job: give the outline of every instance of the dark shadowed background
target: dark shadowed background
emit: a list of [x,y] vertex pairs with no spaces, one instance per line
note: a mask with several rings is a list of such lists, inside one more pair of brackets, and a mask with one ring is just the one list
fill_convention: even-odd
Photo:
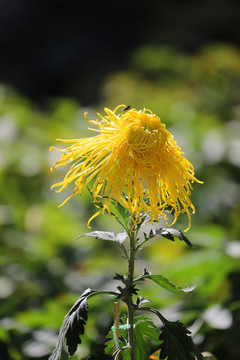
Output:
[[116,70],[131,69],[129,58],[133,50],[140,46],[149,45],[169,45],[188,53],[192,53],[209,43],[224,42],[239,45],[240,41],[239,34],[240,2],[236,0],[184,1],[137,1],[114,1],[92,2],[75,0],[1,0],[0,9],[0,78],[2,82],[12,85],[21,93],[34,100],[41,101],[50,96],[70,96],[76,98],[83,105],[87,105],[101,101],[100,87],[105,76]]

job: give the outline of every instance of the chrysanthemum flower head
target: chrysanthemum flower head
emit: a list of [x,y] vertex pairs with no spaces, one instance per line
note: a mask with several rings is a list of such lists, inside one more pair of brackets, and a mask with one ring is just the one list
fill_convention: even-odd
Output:
[[132,220],[136,223],[143,212],[149,215],[151,222],[159,220],[161,216],[168,217],[164,211],[169,206],[176,221],[180,213],[187,213],[190,227],[190,211],[194,213],[195,209],[189,197],[192,189],[192,183],[197,180],[194,175],[194,169],[191,163],[184,157],[181,149],[177,144],[173,136],[167,129],[158,116],[154,114],[149,110],[123,109],[126,105],[120,105],[113,111],[105,107],[106,116],[99,115],[100,119],[95,121],[89,121],[85,112],[86,119],[91,123],[96,125],[97,129],[91,129],[99,134],[88,138],[72,140],[65,140],[57,139],[63,142],[73,144],[62,150],[62,158],[51,168],[72,164],[62,181],[52,186],[59,187],[58,192],[62,191],[71,182],[75,182],[74,192],[63,204],[74,195],[81,194],[83,188],[91,183],[92,196],[96,204],[101,202],[100,210],[89,220],[106,211],[111,212],[109,207],[112,202],[119,203],[131,213]]

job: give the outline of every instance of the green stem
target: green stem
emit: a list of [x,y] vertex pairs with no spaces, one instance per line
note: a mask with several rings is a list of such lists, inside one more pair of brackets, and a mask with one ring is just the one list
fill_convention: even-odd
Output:
[[[131,222],[130,226],[131,226],[129,233],[130,244],[129,245],[129,255],[128,268],[127,287],[131,287],[133,284],[134,272],[135,256],[136,252],[135,239],[135,234],[133,228],[132,230],[133,225]],[[134,337],[134,308],[133,304],[132,295],[129,295],[129,298],[127,299],[128,315],[128,323],[131,325],[128,331],[128,334],[129,344],[131,348],[130,353],[130,360],[135,360],[135,356]]]

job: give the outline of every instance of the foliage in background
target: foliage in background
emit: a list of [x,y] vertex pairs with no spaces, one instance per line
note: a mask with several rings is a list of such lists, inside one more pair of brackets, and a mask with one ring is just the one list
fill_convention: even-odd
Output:
[[[240,266],[239,262],[240,252],[240,187],[239,183],[240,147],[240,50],[226,45],[213,45],[205,48],[193,55],[182,54],[171,48],[153,47],[141,47],[131,55],[131,70],[114,74],[105,79],[102,89],[103,102],[111,108],[120,103],[127,103],[136,108],[151,108],[167,125],[190,161],[194,164],[198,178],[204,181],[204,186],[195,185],[192,197],[196,210],[188,237],[196,248],[191,250],[181,242],[173,245],[168,239],[151,240],[145,248],[140,263],[144,263],[151,272],[166,274],[170,280],[184,287],[197,284],[197,288],[191,293],[180,297],[155,288],[145,280],[142,295],[152,299],[152,306],[161,308],[171,322],[179,319],[189,326],[197,345],[202,349],[213,352],[219,360],[228,358],[232,360],[239,360],[240,322]],[[34,108],[27,100],[18,96],[8,89],[1,87],[0,92],[0,221],[1,231],[0,254],[0,353],[4,360],[20,360],[47,359],[56,340],[56,334],[65,314],[83,290],[91,284],[92,288],[110,288],[119,286],[118,281],[111,281],[111,272],[121,273],[125,263],[120,260],[118,251],[109,243],[87,238],[74,239],[80,234],[86,232],[87,219],[94,211],[87,191],[82,195],[81,201],[76,197],[62,208],[56,209],[62,198],[50,191],[51,184],[62,178],[62,171],[52,175],[48,169],[56,160],[47,149],[56,137],[73,138],[86,136],[83,112],[88,110],[90,119],[96,108],[101,112],[104,105],[99,104],[93,109],[84,109],[69,99],[56,99],[48,111]],[[93,298],[89,302],[89,318],[83,343],[77,353],[85,360],[90,352],[103,352],[103,343],[112,323],[113,303],[104,298],[104,308]],[[117,232],[111,220],[99,217],[96,228]],[[186,229],[186,220],[183,215],[179,227]],[[69,193],[61,194],[63,201]],[[136,271],[142,273],[140,264]]]

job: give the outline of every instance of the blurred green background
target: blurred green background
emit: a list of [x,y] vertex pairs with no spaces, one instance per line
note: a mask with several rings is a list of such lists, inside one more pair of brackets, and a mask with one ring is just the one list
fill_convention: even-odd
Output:
[[[57,207],[73,190],[71,186],[59,195],[50,190],[51,185],[63,177],[65,169],[58,169],[51,173],[48,168],[59,158],[59,153],[47,151],[51,145],[57,145],[55,138],[78,138],[92,135],[82,114],[88,110],[90,119],[96,119],[96,112],[104,113],[104,107],[114,108],[119,104],[129,104],[137,109],[148,108],[160,116],[184,151],[186,156],[194,165],[198,179],[204,181],[204,185],[195,184],[191,199],[196,207],[196,214],[192,216],[192,226],[187,235],[196,248],[191,249],[181,242],[173,243],[165,239],[156,239],[149,242],[142,251],[137,262],[136,273],[141,274],[143,264],[153,273],[160,273],[182,287],[198,285],[194,292],[182,295],[172,294],[145,281],[141,285],[141,295],[150,298],[154,307],[160,308],[169,320],[182,320],[192,332],[194,340],[202,351],[210,351],[220,360],[238,360],[240,356],[240,191],[239,177],[240,157],[240,50],[236,40],[225,42],[207,36],[194,47],[193,42],[182,39],[181,46],[167,36],[165,17],[165,42],[156,37],[155,26],[147,41],[139,40],[133,47],[134,36],[124,55],[125,67],[112,56],[114,65],[97,77],[96,91],[93,95],[90,90],[94,87],[94,76],[98,71],[93,63],[88,69],[91,82],[87,89],[87,78],[72,87],[70,94],[64,82],[59,93],[55,82],[55,88],[43,86],[39,90],[28,72],[27,81],[23,81],[26,91],[14,81],[14,74],[6,80],[3,76],[0,91],[0,314],[0,360],[46,360],[55,344],[57,333],[65,314],[80,294],[89,286],[95,289],[115,289],[119,282],[112,280],[114,273],[126,273],[126,263],[116,247],[111,243],[84,237],[76,240],[77,236],[88,231],[86,224],[89,217],[95,212],[87,190],[81,197],[75,197],[62,207]],[[74,359],[86,359],[91,353],[103,353],[105,336],[112,324],[113,299],[102,297],[89,300],[89,319],[83,340]],[[92,224],[92,230],[121,231],[111,218],[100,216]],[[177,221],[176,228],[183,230],[187,227],[187,218],[183,214]],[[31,82],[36,95],[31,98],[28,86]],[[15,78],[20,78],[20,67]],[[120,311],[125,312],[126,308],[123,304]],[[130,17],[127,10],[127,24]]]

